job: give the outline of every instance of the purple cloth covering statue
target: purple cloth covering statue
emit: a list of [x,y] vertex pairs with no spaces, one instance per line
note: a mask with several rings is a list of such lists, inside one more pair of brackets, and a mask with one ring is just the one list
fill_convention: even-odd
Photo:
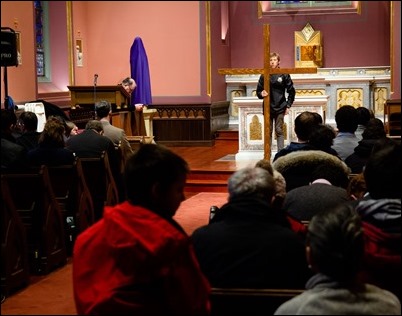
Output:
[[135,90],[133,91],[131,99],[131,106],[140,103],[146,105],[152,104],[151,88],[149,68],[147,55],[141,37],[136,37],[131,47],[130,53],[131,76],[136,82],[137,86]]

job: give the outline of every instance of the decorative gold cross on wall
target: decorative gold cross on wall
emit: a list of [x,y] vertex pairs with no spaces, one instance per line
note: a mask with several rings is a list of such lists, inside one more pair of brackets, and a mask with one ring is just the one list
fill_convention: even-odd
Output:
[[264,74],[264,89],[268,94],[264,99],[263,103],[264,111],[264,159],[271,160],[271,144],[270,121],[270,82],[269,78],[270,74],[286,74],[309,73],[317,73],[317,68],[280,68],[270,69],[270,29],[269,24],[264,24],[263,34],[264,38],[264,68],[222,68],[218,70],[218,73],[224,75],[255,74]]

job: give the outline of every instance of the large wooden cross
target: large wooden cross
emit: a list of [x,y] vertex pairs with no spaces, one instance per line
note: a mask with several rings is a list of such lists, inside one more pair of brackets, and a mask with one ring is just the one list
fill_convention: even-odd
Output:
[[218,70],[219,74],[225,75],[252,74],[264,74],[264,89],[268,94],[264,99],[263,103],[264,111],[264,159],[271,160],[271,144],[270,121],[270,74],[286,74],[309,73],[317,73],[317,68],[280,68],[270,69],[270,31],[269,24],[264,24],[263,34],[264,38],[264,68],[259,68],[255,69],[251,68],[223,68]]

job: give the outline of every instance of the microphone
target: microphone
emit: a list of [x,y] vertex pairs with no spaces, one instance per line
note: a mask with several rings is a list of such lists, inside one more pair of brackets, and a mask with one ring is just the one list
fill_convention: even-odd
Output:
[[98,85],[97,84],[97,82],[98,74],[94,74],[94,86]]

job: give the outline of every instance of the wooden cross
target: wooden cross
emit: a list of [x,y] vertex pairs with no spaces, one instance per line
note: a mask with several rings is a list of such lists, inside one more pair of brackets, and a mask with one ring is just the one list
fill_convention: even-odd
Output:
[[310,68],[280,68],[270,69],[270,31],[269,24],[264,24],[263,34],[264,38],[264,68],[259,68],[255,69],[251,68],[223,68],[218,70],[218,73],[223,75],[230,74],[228,75],[249,74],[264,74],[264,89],[269,94],[263,99],[264,115],[264,159],[271,160],[271,144],[270,121],[270,74],[286,74],[309,73],[317,73],[317,68],[312,67]]

